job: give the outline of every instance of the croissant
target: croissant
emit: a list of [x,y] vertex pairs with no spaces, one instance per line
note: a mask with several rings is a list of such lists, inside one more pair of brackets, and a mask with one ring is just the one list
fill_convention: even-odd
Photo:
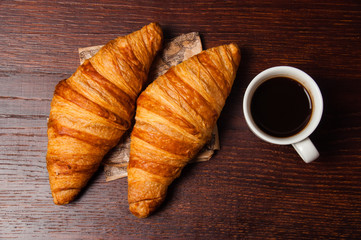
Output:
[[118,143],[123,133],[129,129],[134,116],[136,100],[146,81],[151,64],[156,54],[161,48],[163,35],[160,26],[154,22],[126,36],[119,37],[107,43],[98,53],[78,67],[75,73],[67,79],[59,82],[56,87],[52,101],[48,124],[48,146],[46,158],[50,185],[53,198],[55,204],[66,204],[73,200],[96,171],[106,153]]
[[129,209],[136,217],[143,218],[148,216],[164,201],[168,187],[180,174],[185,165],[194,157],[211,137],[212,130],[214,127],[232,87],[240,61],[240,50],[236,44],[230,44],[209,49],[198,54],[170,69],[163,75],[159,77],[142,92],[137,101],[137,107],[134,127],[131,134],[130,160],[128,167],[128,195]]

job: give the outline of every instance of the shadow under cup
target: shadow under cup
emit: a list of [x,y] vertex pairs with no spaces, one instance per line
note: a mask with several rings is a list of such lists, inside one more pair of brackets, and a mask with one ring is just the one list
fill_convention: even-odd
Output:
[[[248,86],[244,95],[243,106],[244,116],[249,127],[254,134],[265,141],[275,144],[284,145],[292,144],[303,159],[307,162],[313,161],[314,159],[310,160],[306,155],[312,152],[313,158],[317,158],[318,154],[317,150],[308,138],[311,133],[315,130],[321,120],[323,109],[323,102],[322,95],[317,84],[308,74],[296,68],[287,66],[280,66],[267,69],[257,75]],[[280,95],[288,95],[285,98],[295,99],[296,95],[302,95],[302,90],[304,95],[302,104],[308,104],[304,101],[309,101],[309,113],[305,112],[298,117],[305,117],[299,129],[288,130],[283,133],[276,129],[270,129],[269,126],[276,126],[281,129],[286,128],[287,122],[281,122],[287,119],[293,119],[293,115],[298,114],[299,107],[297,101],[293,104],[287,102]],[[307,147],[304,143],[301,147],[301,142],[307,141]],[[302,111],[308,111],[304,106]],[[311,144],[314,149],[309,148]],[[268,126],[267,123],[273,123]],[[292,116],[286,114],[293,114]]]

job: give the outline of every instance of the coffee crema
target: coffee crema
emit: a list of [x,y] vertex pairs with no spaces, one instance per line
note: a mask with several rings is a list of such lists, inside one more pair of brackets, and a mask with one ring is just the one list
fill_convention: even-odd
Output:
[[294,135],[301,131],[308,123],[312,114],[312,102],[306,89],[297,81],[286,77],[276,77],[263,82],[256,90],[252,98],[251,105],[251,113],[254,121],[263,132],[275,137],[289,137]]

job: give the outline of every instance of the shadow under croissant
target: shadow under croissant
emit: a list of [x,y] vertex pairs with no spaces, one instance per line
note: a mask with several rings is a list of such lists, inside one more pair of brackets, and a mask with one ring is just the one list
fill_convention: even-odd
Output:
[[93,184],[94,182],[98,181],[98,179],[102,176],[103,168],[101,164],[100,166],[97,170],[92,176],[89,180],[87,184],[86,184],[84,188],[82,188],[80,192],[76,196],[70,203],[63,205],[58,205],[61,206],[66,206],[70,204],[77,203],[88,190]]
[[[70,203],[66,204],[67,205],[69,204],[79,202],[82,197],[94,183],[95,182],[99,180],[99,178],[104,178],[104,173],[103,175],[104,170],[104,166],[103,164],[109,157],[115,149],[115,147],[114,147],[105,155],[100,165],[96,171],[89,180],[85,186]],[[118,145],[119,144],[122,144],[130,134],[134,125],[134,120],[133,118],[131,125],[131,126],[123,135],[119,141]],[[101,180],[99,181],[103,181],[105,180]],[[125,196],[127,196],[126,193]]]
[[[150,214],[147,218],[151,218],[159,214],[167,214],[165,215],[171,214],[169,208],[174,204],[176,205],[172,209],[173,212],[178,210],[182,204],[185,201],[184,196],[180,195],[178,198],[177,194],[182,191],[182,188],[186,188],[190,186],[187,185],[187,179],[193,179],[197,177],[198,173],[197,168],[202,164],[212,164],[212,159],[216,156],[218,151],[215,151],[214,154],[210,160],[206,162],[195,162],[187,164],[183,169],[179,177],[174,180],[168,188],[166,197],[162,203],[154,212]],[[192,188],[196,191],[197,184],[192,184]]]
[[[252,50],[246,47],[241,47],[241,59],[233,85],[230,94],[227,99],[224,107],[222,111],[218,120],[218,127],[220,139],[220,142],[222,142],[222,133],[224,129],[234,126],[234,124],[240,124],[241,119],[245,125],[244,119],[242,106],[243,96],[250,79],[254,78],[253,77],[250,67],[250,62],[252,62],[253,58],[252,54]],[[240,43],[239,46],[243,46]]]

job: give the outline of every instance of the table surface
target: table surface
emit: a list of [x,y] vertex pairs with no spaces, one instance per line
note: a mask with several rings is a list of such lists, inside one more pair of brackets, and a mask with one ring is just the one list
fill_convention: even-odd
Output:
[[[22,1],[2,0],[0,6],[0,238],[39,239],[163,239],[213,239],[318,238],[331,239],[335,238],[356,239],[361,237],[361,37],[361,4],[357,1],[189,1],[146,1],[142,0],[126,1],[106,0],[70,1],[33,0]],[[161,208],[148,219],[137,219],[128,211],[126,178],[106,183],[102,168],[97,172],[86,189],[76,201],[65,206],[54,206],[50,192],[45,159],[47,145],[46,124],[55,85],[72,74],[79,63],[77,48],[102,44],[120,35],[125,35],[153,21],[159,22],[167,39],[186,33],[195,31],[200,33],[204,49],[231,42],[238,43],[242,51],[242,59],[232,91],[218,122],[221,148],[210,161],[188,165],[180,178],[171,185],[168,196]],[[325,106],[322,121],[311,137],[322,157],[309,165],[302,161],[291,146],[278,146],[261,141],[251,133],[246,124],[242,108],[242,101],[246,87],[255,75],[265,69],[276,65],[289,65],[302,69],[314,78],[322,92]]]

